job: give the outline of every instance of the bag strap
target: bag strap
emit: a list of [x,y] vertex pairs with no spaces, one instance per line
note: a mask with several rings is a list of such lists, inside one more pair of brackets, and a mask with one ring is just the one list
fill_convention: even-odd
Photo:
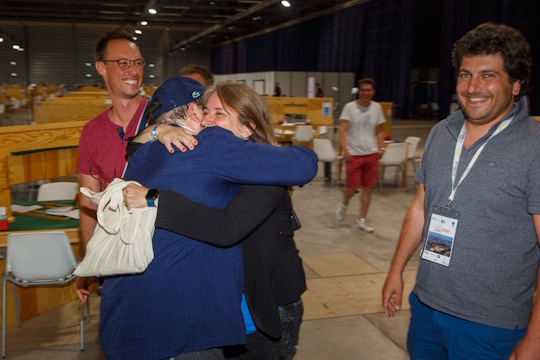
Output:
[[[121,225],[124,214],[128,210],[123,201],[123,194],[122,190],[130,184],[133,183],[139,185],[139,183],[132,181],[126,181],[118,178],[109,184],[109,185],[101,194],[101,198],[98,205],[97,214],[97,220],[100,226],[102,226],[108,233],[115,234],[120,230]],[[104,212],[107,207],[112,211],[108,213],[109,216],[115,213],[116,221],[112,223],[112,226],[108,226],[105,222],[105,214]]]

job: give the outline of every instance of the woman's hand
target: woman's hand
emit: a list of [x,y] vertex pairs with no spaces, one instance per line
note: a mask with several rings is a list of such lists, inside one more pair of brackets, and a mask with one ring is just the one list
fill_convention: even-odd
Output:
[[156,129],[156,134],[160,142],[165,145],[165,146],[171,154],[174,152],[173,144],[175,146],[183,152],[185,152],[187,147],[189,150],[193,150],[195,145],[197,145],[197,141],[193,136],[192,132],[186,129],[166,124],[160,124]]
[[128,209],[134,208],[138,208],[147,207],[146,195],[149,189],[145,187],[134,184],[130,184],[123,190],[124,202]]

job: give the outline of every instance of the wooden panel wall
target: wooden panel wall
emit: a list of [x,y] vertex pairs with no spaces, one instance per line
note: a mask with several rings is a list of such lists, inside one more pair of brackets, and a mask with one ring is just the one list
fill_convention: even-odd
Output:
[[[11,213],[11,196],[9,175],[15,179],[19,179],[19,175],[11,174],[8,165],[8,156],[13,152],[73,146],[78,146],[79,139],[82,128],[87,121],[79,121],[75,122],[57,123],[37,125],[14,126],[6,127],[0,127],[0,206],[7,206],[8,219],[12,220]],[[64,176],[76,173],[71,166],[57,166],[55,171],[54,166],[47,170],[43,170],[50,165],[46,162],[33,163],[33,166],[44,168],[40,170],[34,168],[32,172],[43,174],[50,174],[54,177]],[[64,156],[71,159],[73,163],[73,152],[69,156],[64,152],[58,152],[56,156]],[[24,172],[27,170],[20,170]]]

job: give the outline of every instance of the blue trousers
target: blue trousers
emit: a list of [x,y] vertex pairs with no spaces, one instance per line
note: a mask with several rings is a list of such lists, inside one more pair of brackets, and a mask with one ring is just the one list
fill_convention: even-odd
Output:
[[421,303],[413,292],[409,298],[411,306],[411,318],[407,342],[407,347],[411,360],[436,360],[440,359],[459,360],[494,360],[498,359],[507,360],[516,345],[525,335],[526,329],[517,329],[512,330],[493,327],[464,320],[435,310]]

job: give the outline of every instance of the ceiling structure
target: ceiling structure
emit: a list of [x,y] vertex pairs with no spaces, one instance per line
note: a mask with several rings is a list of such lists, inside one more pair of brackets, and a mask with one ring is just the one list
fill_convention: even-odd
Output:
[[[369,0],[288,0],[290,7],[283,6],[281,0],[239,0],[235,1],[183,0],[0,0],[0,20],[27,22],[31,21],[106,24],[120,24],[144,31],[144,21],[151,28],[161,27],[181,30],[191,35],[171,45],[171,50],[176,50],[195,42],[207,41],[211,46],[239,40],[272,31],[368,1]],[[155,14],[150,13],[151,8],[155,10]]]

